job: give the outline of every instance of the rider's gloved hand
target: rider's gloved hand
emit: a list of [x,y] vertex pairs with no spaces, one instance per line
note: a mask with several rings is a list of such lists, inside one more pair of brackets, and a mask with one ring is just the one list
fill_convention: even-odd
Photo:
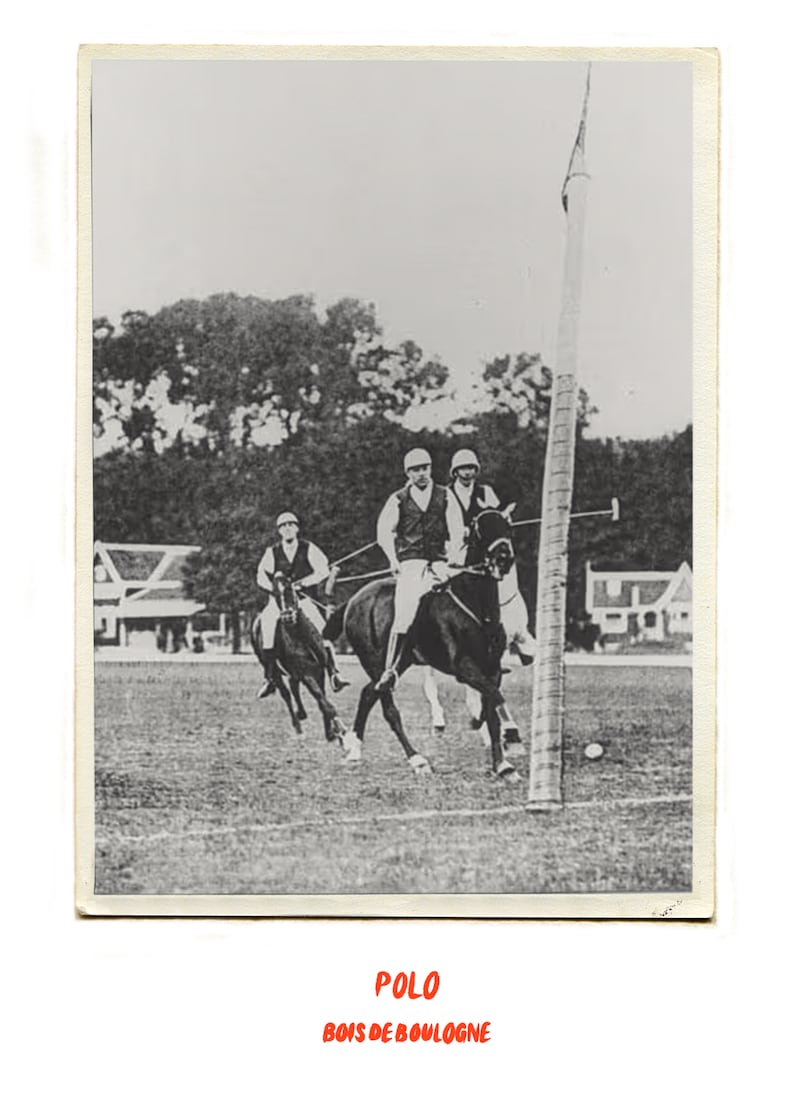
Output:
[[430,568],[432,576],[433,576],[437,583],[443,583],[448,580],[449,576],[447,562],[440,560],[432,563]]

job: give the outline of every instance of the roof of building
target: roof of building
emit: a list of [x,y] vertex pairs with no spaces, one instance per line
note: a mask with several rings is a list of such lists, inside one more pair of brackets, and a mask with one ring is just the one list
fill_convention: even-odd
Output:
[[[121,609],[128,616],[178,615],[191,615],[206,607],[185,597],[183,577],[186,562],[189,555],[200,550],[199,546],[180,544],[140,544],[106,543],[98,539],[94,545],[94,558],[97,581],[105,577],[103,601],[109,604],[108,592],[115,593]],[[98,566],[103,567],[105,575],[100,570],[98,579]],[[98,596],[96,603],[103,603]]]
[[594,571],[587,563],[586,608],[590,611],[600,608],[625,609],[634,607],[633,590],[638,587],[638,607],[662,607],[673,601],[690,602],[692,597],[692,571],[686,561],[677,570],[657,571],[621,570],[611,571]]
[[113,579],[125,584],[142,583],[166,579],[180,580],[185,562],[189,554],[200,550],[199,546],[180,544],[142,544],[108,543],[98,540],[94,544],[95,562],[102,561]]
[[126,603],[128,604],[145,600],[151,601],[166,600],[176,600],[185,599],[185,595],[182,583],[176,582],[147,588],[130,593],[126,598]]
[[134,550],[126,550],[110,548],[106,548],[114,567],[123,581],[146,581],[154,574],[163,560],[164,552],[150,549]]

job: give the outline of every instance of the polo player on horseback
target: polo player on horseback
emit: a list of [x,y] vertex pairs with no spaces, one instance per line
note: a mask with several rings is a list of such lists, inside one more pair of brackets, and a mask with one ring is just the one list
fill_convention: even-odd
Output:
[[[450,469],[451,479],[449,485],[463,515],[464,524],[467,530],[476,516],[486,508],[499,508],[500,502],[493,488],[489,484],[477,482],[481,467],[477,455],[471,449],[459,449],[452,457]],[[523,665],[531,665],[536,653],[536,642],[528,629],[528,610],[519,588],[516,564],[498,584],[501,621],[506,633],[509,650],[517,653]],[[463,562],[463,552],[459,560]]]
[[278,517],[276,526],[280,537],[279,541],[267,547],[257,569],[257,584],[271,595],[260,616],[262,639],[261,661],[264,669],[265,681],[257,696],[262,699],[276,691],[275,635],[280,612],[275,596],[274,577],[279,573],[292,582],[303,594],[299,601],[299,608],[321,640],[332,688],[336,693],[349,684],[339,674],[332,644],[321,637],[326,620],[315,599],[318,585],[330,575],[328,557],[314,544],[306,539],[299,539],[299,520],[293,512],[283,512]]
[[449,577],[447,561],[456,562],[464,544],[464,523],[459,504],[447,487],[434,484],[431,475],[432,461],[427,450],[416,448],[406,454],[403,467],[409,481],[404,487],[390,496],[380,514],[377,525],[377,542],[386,555],[391,569],[397,576],[394,606],[394,619],[387,647],[385,669],[375,687],[378,692],[393,688],[406,635],[416,616],[421,599],[435,585],[444,583]]

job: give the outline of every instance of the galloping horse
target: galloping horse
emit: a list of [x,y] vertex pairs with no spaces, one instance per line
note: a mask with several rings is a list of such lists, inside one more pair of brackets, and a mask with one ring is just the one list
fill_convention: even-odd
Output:
[[[275,684],[289,711],[293,728],[297,734],[302,734],[302,723],[307,717],[300,695],[300,685],[304,685],[317,703],[323,718],[326,739],[342,741],[346,728],[335,707],[325,694],[325,681],[327,672],[325,647],[319,633],[299,608],[297,591],[289,578],[278,571],[273,580],[276,600],[280,614],[275,634]],[[260,613],[254,620],[251,629],[251,642],[255,654],[263,666]],[[288,676],[288,689],[283,675]]]
[[[516,769],[503,755],[499,722],[508,716],[500,689],[505,636],[500,620],[497,583],[510,569],[514,559],[508,516],[494,509],[486,509],[475,517],[470,527],[465,568],[442,587],[424,596],[396,667],[399,676],[412,664],[431,666],[480,692],[483,716],[490,730],[493,773],[507,781],[519,781]],[[374,686],[382,673],[393,615],[395,585],[392,581],[382,580],[367,584],[332,614],[324,633],[326,638],[337,638],[343,630],[371,680],[361,692],[355,723],[344,743],[348,761],[359,761],[367,718],[379,697],[384,716],[401,744],[411,767],[418,773],[430,773],[429,761],[415,750],[406,733],[390,688],[378,694]]]

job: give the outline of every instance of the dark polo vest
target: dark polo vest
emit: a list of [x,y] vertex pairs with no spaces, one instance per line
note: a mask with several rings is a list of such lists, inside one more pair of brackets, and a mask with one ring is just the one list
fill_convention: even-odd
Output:
[[447,491],[445,487],[434,484],[428,508],[423,512],[411,495],[411,487],[407,486],[396,494],[399,506],[399,517],[395,540],[395,549],[398,560],[424,559],[430,562],[445,559],[448,534],[446,517]]
[[[281,572],[294,583],[314,573],[310,562],[308,553],[309,549],[309,544],[307,540],[299,540],[294,558],[291,562],[287,557],[280,541],[272,546],[274,558],[275,572]],[[314,590],[307,590],[308,593]]]
[[465,525],[470,525],[473,519],[482,511],[487,507],[486,498],[486,486],[475,482],[473,485],[470,500],[466,508],[464,506],[460,498],[456,492],[456,483],[455,479],[450,484],[450,488],[453,492],[454,497],[462,511],[464,519]]

